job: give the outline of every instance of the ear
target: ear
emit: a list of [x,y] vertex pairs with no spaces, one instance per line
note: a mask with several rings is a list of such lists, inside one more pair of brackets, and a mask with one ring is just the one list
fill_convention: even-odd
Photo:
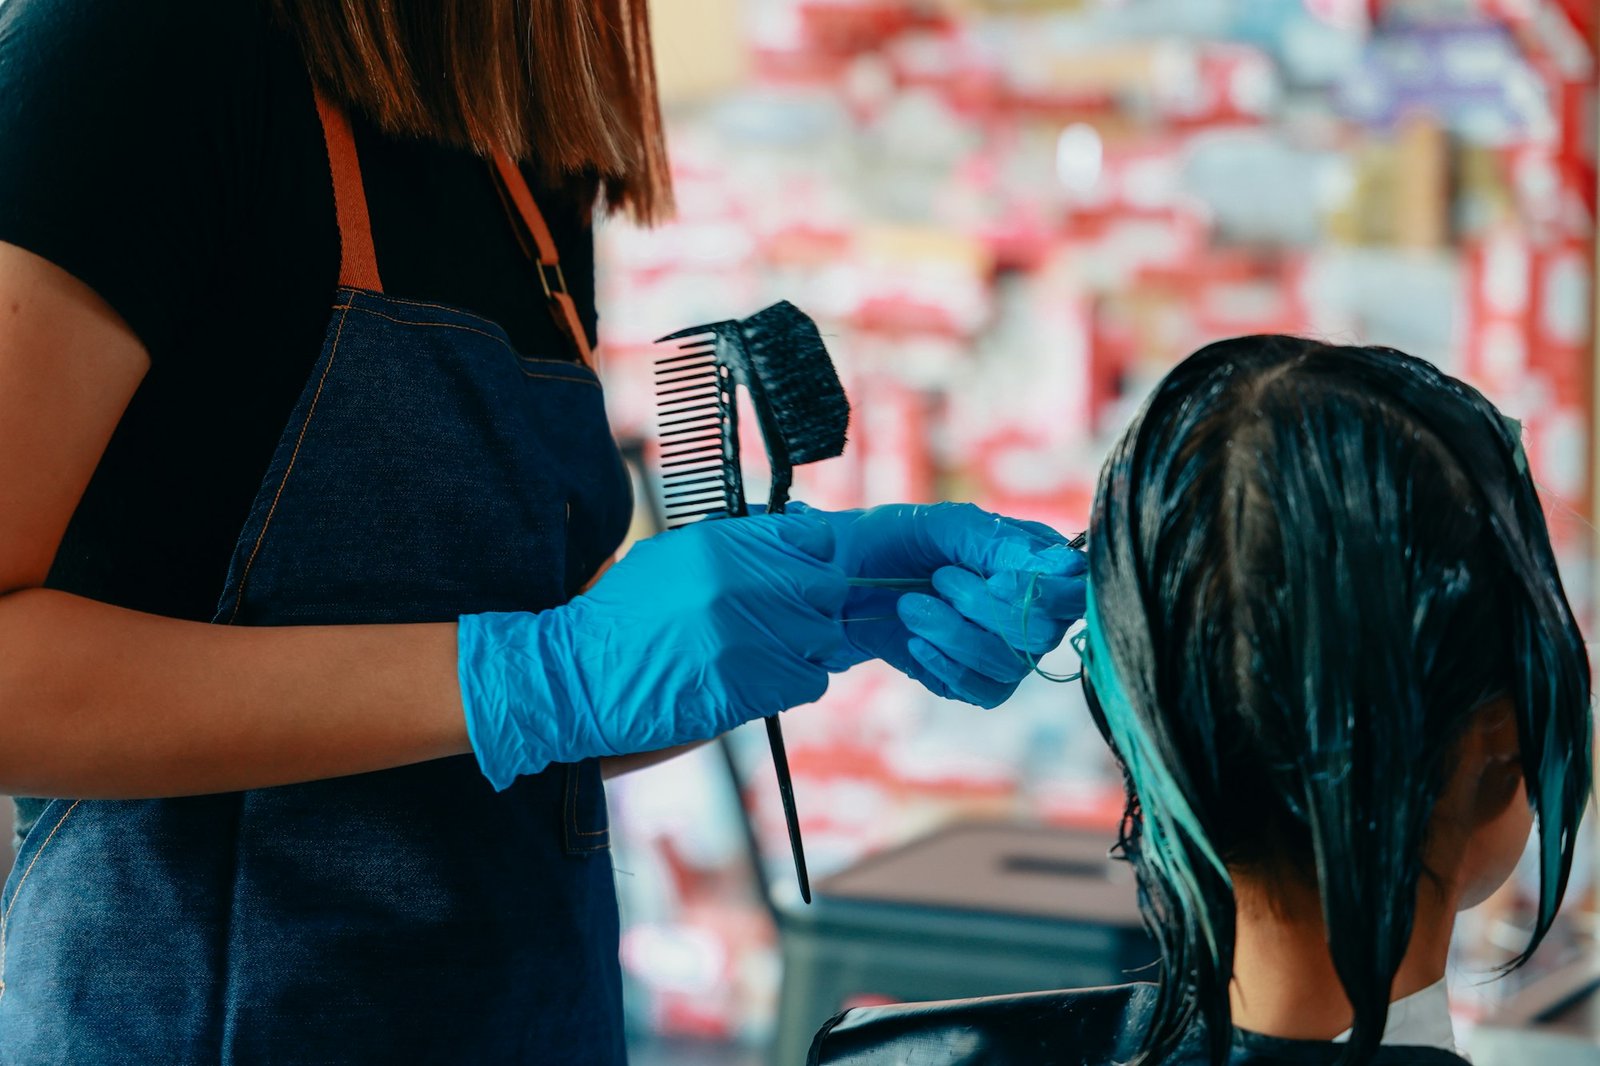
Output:
[[1519,739],[1514,705],[1508,697],[1501,696],[1488,701],[1473,711],[1455,747],[1452,773],[1440,802],[1443,814],[1457,825],[1460,830],[1470,833],[1501,815],[1521,782],[1522,772]]
[[[1459,743],[1455,772],[1440,803],[1453,808],[1448,816],[1452,831],[1445,829],[1446,822],[1435,820],[1442,836],[1459,834],[1452,879],[1459,893],[1454,905],[1461,909],[1481,902],[1507,879],[1524,849],[1532,826],[1532,814],[1523,789],[1523,771],[1515,707],[1508,697],[1499,697],[1475,710]],[[1442,847],[1440,859],[1447,859]]]
[[1496,697],[1470,712],[1462,731],[1446,756],[1448,774],[1433,810],[1431,831],[1433,849],[1443,852],[1465,844],[1466,839],[1503,812],[1521,779],[1520,749],[1513,703],[1507,697]]
[[1514,704],[1508,696],[1499,696],[1483,705],[1474,712],[1468,728],[1472,740],[1465,746],[1477,749],[1473,754],[1482,761],[1486,774],[1511,774],[1520,779],[1522,771],[1519,734]]

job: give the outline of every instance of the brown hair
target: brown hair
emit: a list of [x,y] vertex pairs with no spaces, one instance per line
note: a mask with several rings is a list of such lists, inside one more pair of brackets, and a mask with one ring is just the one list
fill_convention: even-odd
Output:
[[672,199],[652,61],[646,0],[268,0],[278,16],[297,36],[314,79],[332,97],[359,110],[391,134],[417,136],[468,147],[486,155],[498,150],[534,165],[546,185],[567,187],[592,197],[604,192],[609,208],[625,208],[636,220],[653,221],[670,213]]

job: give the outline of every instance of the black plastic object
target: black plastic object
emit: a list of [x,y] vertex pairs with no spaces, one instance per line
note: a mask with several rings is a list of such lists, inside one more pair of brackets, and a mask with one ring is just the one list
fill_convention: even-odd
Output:
[[[849,402],[814,322],[786,300],[746,318],[691,327],[660,339],[659,343],[683,341],[676,353],[658,360],[656,371],[663,446],[662,465],[666,525],[673,527],[714,513],[740,517],[748,513],[739,450],[737,387],[744,386],[758,422],[772,472],[767,512],[780,514],[787,506],[794,467],[843,454],[849,418]],[[811,893],[790,772],[778,717],[765,720],[802,899],[810,903]]]
[[[1135,1060],[1141,1036],[1150,1023],[1157,991],[1154,984],[1137,983],[1111,987],[1015,994],[956,1001],[855,1008],[833,1017],[814,1037],[807,1066],[1029,1066],[1114,1066]],[[1233,1031],[1226,1066],[1341,1066],[1349,1045],[1327,1041],[1294,1040],[1238,1030]],[[1384,1045],[1363,1061],[1369,1066],[1468,1066],[1468,1060],[1435,1046]],[[1179,1046],[1158,1060],[1160,1066],[1209,1066],[1210,1058],[1199,1025]]]

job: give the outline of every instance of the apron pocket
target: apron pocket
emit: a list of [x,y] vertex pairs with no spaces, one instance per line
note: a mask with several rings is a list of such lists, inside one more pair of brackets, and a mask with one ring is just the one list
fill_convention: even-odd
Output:
[[0,997],[4,997],[7,948],[14,932],[11,923],[13,910],[21,893],[27,890],[27,882],[42,858],[44,850],[58,839],[58,835],[81,801],[53,799],[42,810],[29,831],[16,855],[11,871],[0,894]]
[[607,850],[610,845],[608,812],[599,761],[594,758],[583,762],[564,766],[563,842],[566,853],[576,855]]
[[0,895],[0,913],[8,912],[14,903],[17,892],[39,858],[41,852],[59,832],[77,804],[72,800],[51,799],[38,815],[28,833],[23,839],[15,857],[10,874]]

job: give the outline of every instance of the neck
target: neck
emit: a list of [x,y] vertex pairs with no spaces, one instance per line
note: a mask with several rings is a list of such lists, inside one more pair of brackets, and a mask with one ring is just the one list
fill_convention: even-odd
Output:
[[[1334,969],[1316,890],[1285,881],[1257,879],[1234,872],[1237,906],[1234,977],[1230,990],[1233,1023],[1237,1027],[1272,1036],[1304,1040],[1330,1040],[1351,1027],[1354,1015]],[[1390,989],[1390,1003],[1419,991],[1443,979],[1455,911],[1426,883],[1419,891],[1412,939]]]

